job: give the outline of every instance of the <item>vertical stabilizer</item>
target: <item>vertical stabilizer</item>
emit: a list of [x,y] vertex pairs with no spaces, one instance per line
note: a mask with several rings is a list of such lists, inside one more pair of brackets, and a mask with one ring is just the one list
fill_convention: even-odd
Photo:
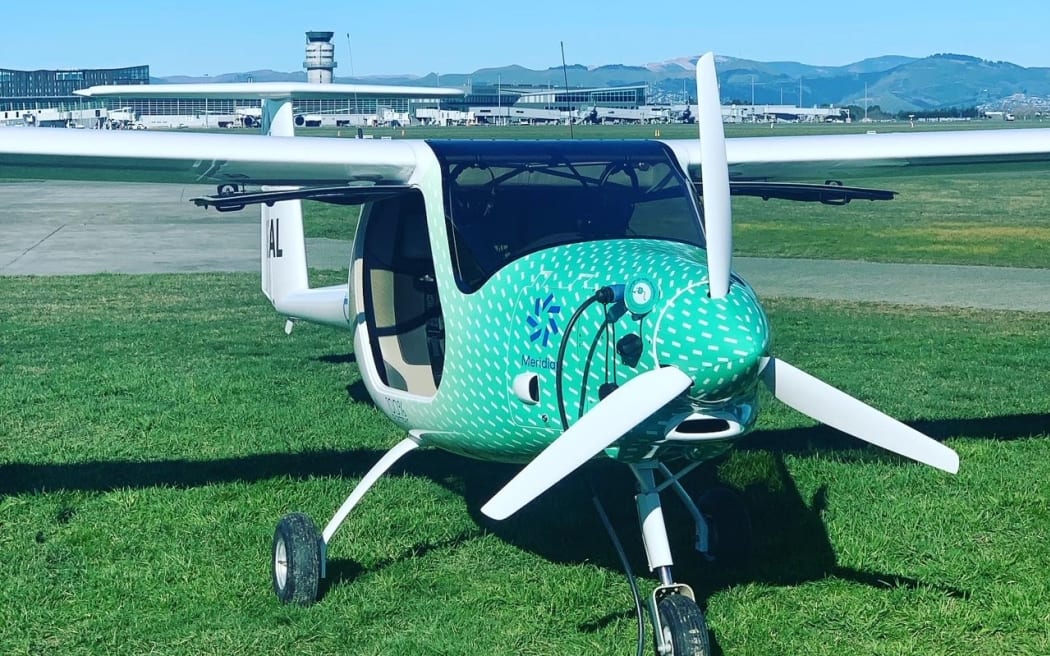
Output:
[[261,211],[261,248],[262,290],[275,306],[288,294],[307,289],[308,285],[305,242],[301,201],[297,200],[275,202],[272,207],[263,204]]
[[[272,206],[261,204],[261,254],[262,290],[276,308],[284,297],[308,288],[307,268],[302,208],[301,200],[276,201]],[[274,100],[264,99],[262,106],[262,130],[272,137],[294,137],[294,119],[291,99]],[[264,190],[283,189],[287,187],[263,187]]]
[[[302,205],[301,200],[287,200],[261,206],[261,281],[262,291],[272,303],[276,311],[289,317],[345,328],[351,327],[349,315],[349,294],[347,285],[309,289]],[[262,131],[272,138],[294,138],[294,119],[291,98],[275,100],[264,99],[262,107]],[[298,189],[294,187],[263,186],[264,190]]]

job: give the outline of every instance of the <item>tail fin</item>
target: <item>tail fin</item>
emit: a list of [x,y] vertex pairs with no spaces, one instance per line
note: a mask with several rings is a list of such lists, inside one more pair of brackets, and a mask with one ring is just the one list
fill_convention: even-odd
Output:
[[[276,311],[289,317],[344,327],[349,326],[348,301],[348,289],[346,285],[313,289],[309,287],[302,206],[301,200],[285,200],[261,206],[261,286],[263,292],[273,305]],[[294,137],[294,118],[290,99],[275,100],[263,99],[262,131],[274,137]],[[264,190],[285,189],[289,187],[263,187]]]
[[261,211],[261,255],[262,291],[275,306],[289,294],[308,289],[307,265],[301,200],[288,200],[275,202],[272,207],[263,204]]
[[[278,201],[271,206],[261,204],[261,255],[262,291],[275,306],[288,294],[308,289],[308,283],[302,205],[300,200]],[[263,99],[262,130],[271,136],[294,137],[294,119],[291,99],[273,100]],[[263,190],[275,190],[281,187],[264,187]]]

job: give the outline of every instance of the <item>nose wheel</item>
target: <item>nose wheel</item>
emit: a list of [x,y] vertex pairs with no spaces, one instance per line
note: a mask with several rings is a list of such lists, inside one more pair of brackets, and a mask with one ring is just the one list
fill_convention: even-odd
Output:
[[[635,497],[644,546],[650,570],[659,578],[660,584],[651,595],[649,611],[653,625],[657,656],[707,656],[711,653],[710,639],[704,614],[696,603],[694,593],[689,586],[675,582],[671,573],[672,559],[660,499],[660,492],[669,488],[679,497],[696,523],[696,548],[705,558],[728,564],[741,564],[750,556],[752,529],[745,503],[740,495],[729,488],[715,487],[694,501],[679,480],[700,463],[693,463],[674,473],[665,465],[655,461],[644,461],[630,466],[638,485],[638,493]],[[657,485],[655,472],[660,472],[665,480]]]
[[711,652],[709,635],[704,614],[693,600],[683,594],[670,594],[659,600],[657,608],[661,626],[661,640],[657,640],[657,656],[709,656]]

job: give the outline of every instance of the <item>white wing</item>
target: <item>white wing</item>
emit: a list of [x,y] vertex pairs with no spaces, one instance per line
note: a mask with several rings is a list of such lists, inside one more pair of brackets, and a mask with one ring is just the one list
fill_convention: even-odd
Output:
[[[406,184],[413,175],[427,144],[416,140],[356,140],[316,137],[279,138],[251,135],[94,131],[29,128],[0,129],[0,178],[101,180],[186,183],[230,183],[310,186],[365,181],[387,184]],[[1050,129],[1003,129],[916,133],[740,138],[726,139],[727,158],[732,179],[817,182],[932,172],[1050,170]],[[696,140],[666,141],[693,179],[699,179],[700,146]]]
[[415,172],[421,149],[429,150],[424,142],[415,140],[361,140],[307,137],[275,137],[258,135],[204,134],[178,132],[160,133],[32,128],[2,128],[0,132],[0,178],[99,180],[141,182],[315,186],[365,182],[380,184],[407,184]]
[[[796,181],[817,182],[940,172],[970,172],[1050,169],[1050,129],[1000,129],[871,134],[736,138],[725,140],[731,180]],[[700,144],[694,140],[667,140],[680,162],[693,179],[700,179]]]

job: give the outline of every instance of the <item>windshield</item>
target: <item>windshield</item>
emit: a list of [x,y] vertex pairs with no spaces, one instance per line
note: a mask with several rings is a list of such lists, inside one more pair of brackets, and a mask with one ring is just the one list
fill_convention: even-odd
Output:
[[445,207],[452,260],[459,286],[467,293],[474,291],[505,264],[537,250],[568,243],[606,239],[658,239],[705,245],[693,191],[663,143],[644,141],[430,141],[442,166],[445,195]]

